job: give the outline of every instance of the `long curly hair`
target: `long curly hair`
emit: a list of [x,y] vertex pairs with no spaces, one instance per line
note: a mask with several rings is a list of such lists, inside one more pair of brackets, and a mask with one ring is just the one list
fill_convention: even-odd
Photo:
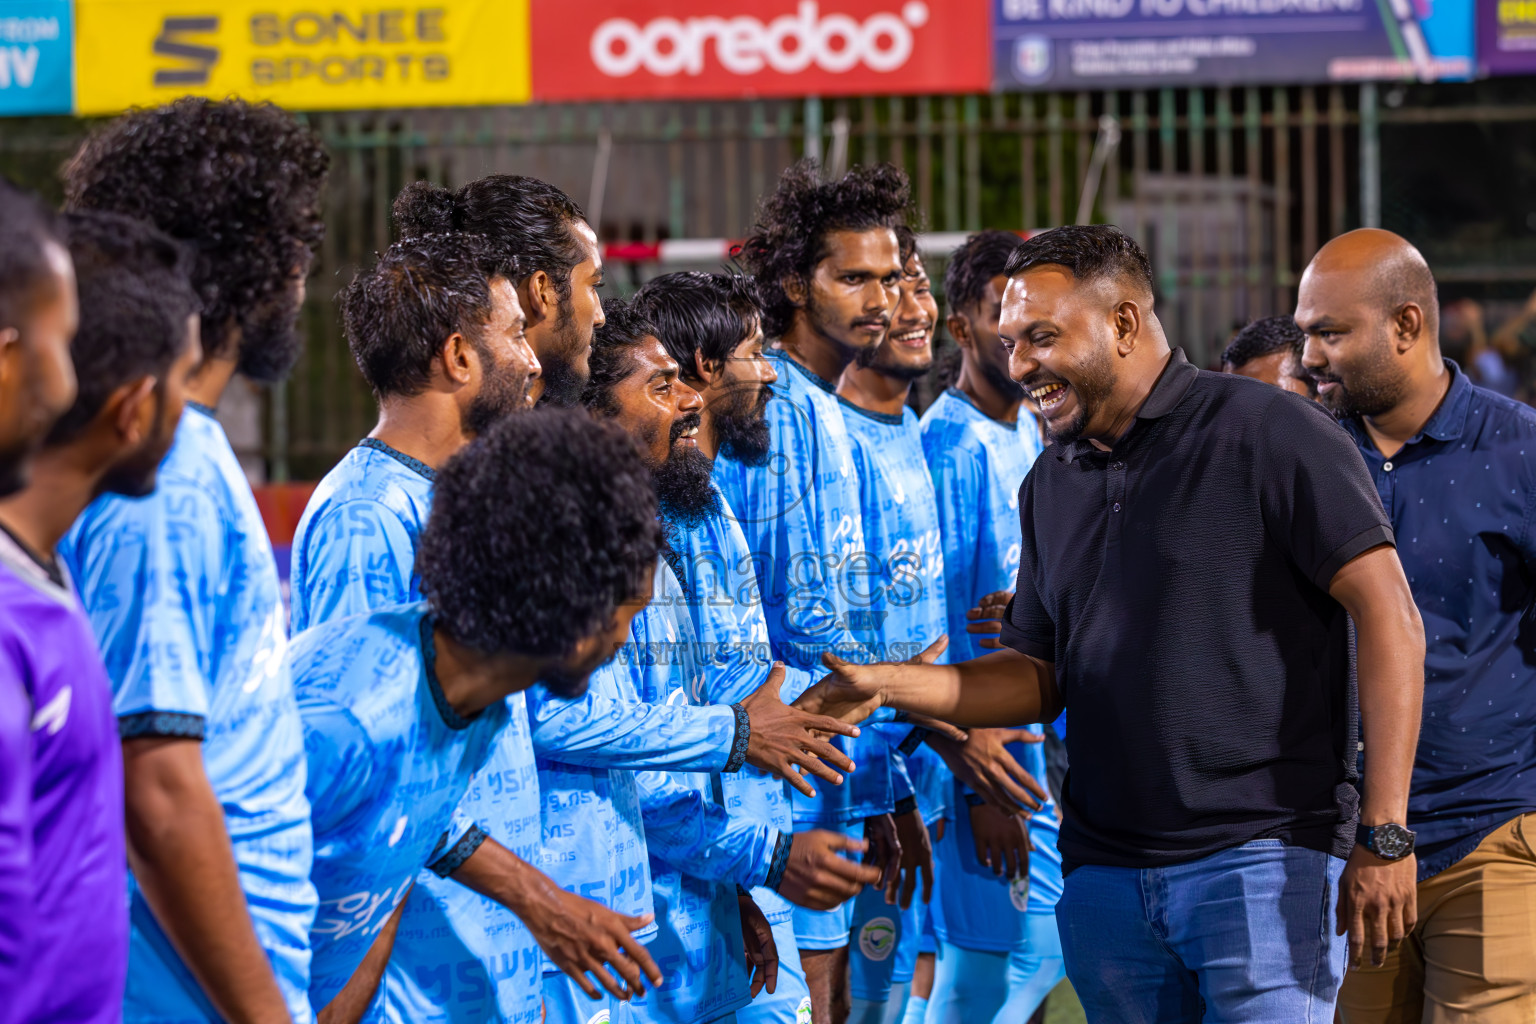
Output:
[[757,279],[764,306],[764,333],[770,337],[780,337],[788,331],[797,308],[784,291],[783,282],[788,279],[808,280],[817,264],[828,255],[826,239],[831,232],[880,228],[896,229],[906,224],[910,202],[910,184],[904,172],[890,164],[854,167],[836,181],[822,182],[818,162],[807,157],[784,171],[774,192],[760,203],[755,224],[735,256]]
[[[291,318],[297,309],[287,310],[294,272],[305,273],[325,234],[319,203],[330,160],[317,134],[277,107],[238,100],[213,101],[188,96],[159,108],[134,110],[95,131],[67,163],[63,171],[67,209],[116,212],[148,221],[194,249],[193,281],[203,304],[202,335],[207,355],[226,356],[234,336],[252,338],[272,332],[275,310]],[[260,352],[241,352],[242,370],[259,379],[273,379]]]

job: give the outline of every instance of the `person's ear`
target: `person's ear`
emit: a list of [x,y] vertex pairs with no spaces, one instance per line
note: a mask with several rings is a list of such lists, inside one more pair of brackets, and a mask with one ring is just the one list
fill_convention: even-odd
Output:
[[1142,319],[1142,312],[1136,301],[1124,300],[1116,306],[1114,318],[1114,327],[1117,351],[1123,356],[1127,356],[1134,351],[1138,342]]
[[946,324],[949,334],[960,348],[967,351],[971,350],[974,344],[969,320],[958,313],[951,313],[946,320]]
[[722,361],[709,362],[705,359],[701,350],[695,349],[693,355],[693,363],[691,374],[684,374],[685,378],[690,376],[700,385],[694,389],[701,392],[713,384],[723,372],[724,366]]
[[558,306],[558,295],[551,277],[545,270],[535,270],[518,288],[519,300],[526,318],[526,327],[534,327],[551,316]]
[[456,387],[465,387],[472,383],[478,368],[479,357],[474,347],[461,332],[455,332],[444,341],[441,349],[439,362],[445,379]]
[[147,375],[121,385],[108,397],[104,410],[116,433],[126,447],[136,447],[152,434],[159,403],[153,399],[158,382],[156,377]]
[[804,308],[808,294],[808,282],[799,275],[790,274],[781,279],[780,286],[793,306],[797,308]]
[[1424,330],[1424,312],[1418,304],[1410,302],[1400,307],[1393,316],[1393,324],[1395,337],[1395,347],[1400,354],[1407,351],[1420,340]]

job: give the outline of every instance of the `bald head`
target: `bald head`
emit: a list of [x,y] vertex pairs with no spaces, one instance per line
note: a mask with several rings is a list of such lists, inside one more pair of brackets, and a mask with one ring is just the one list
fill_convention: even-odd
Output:
[[1329,275],[1347,283],[1359,297],[1389,317],[1408,304],[1416,305],[1422,312],[1424,332],[1438,348],[1439,309],[1436,284],[1427,262],[1415,247],[1399,235],[1382,229],[1362,228],[1339,235],[1320,249],[1304,273],[1303,288],[1308,276]]
[[1427,264],[1418,250],[1398,235],[1378,229],[1360,229],[1328,241],[1308,266],[1300,282],[1295,320],[1306,337],[1302,363],[1319,384],[1319,400],[1337,413],[1381,417],[1414,395],[1418,387],[1444,373],[1438,339],[1439,313],[1435,282]]

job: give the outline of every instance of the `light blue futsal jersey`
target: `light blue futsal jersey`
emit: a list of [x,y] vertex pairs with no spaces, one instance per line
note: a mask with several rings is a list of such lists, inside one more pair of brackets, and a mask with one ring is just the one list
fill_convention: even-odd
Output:
[[[114,687],[114,708],[123,738],[158,736],[202,738],[205,770],[222,808],[254,928],[296,1022],[309,1022],[310,932],[317,901],[310,874],[313,851],[302,728],[290,675],[278,577],[270,544],[248,483],[221,427],[210,413],[190,403],[159,471],[158,490],[143,500],[104,495],[87,508],[59,548],[81,592]],[[215,1019],[214,1010],[130,883],[132,930],[124,1016],[127,1021],[197,1021]]]
[[[662,804],[676,794],[667,789],[664,771],[709,772],[738,769],[745,756],[745,739],[735,709],[723,706],[698,707],[641,703],[629,668],[615,658],[592,673],[586,696],[572,700],[555,697],[540,685],[526,692],[542,801],[543,858],[539,866],[563,888],[629,916],[653,913],[652,884],[648,858],[647,830],[658,843],[679,842],[672,830],[698,828],[686,812],[681,821],[672,821]],[[654,818],[642,819],[642,789],[660,792]],[[644,942],[658,931],[655,922],[635,933]],[[558,971],[546,958],[544,973]],[[698,816],[698,801],[691,802],[691,815]]]
[[[750,549],[740,525],[722,494],[722,513],[690,526],[673,525],[668,534],[688,616],[697,640],[696,650],[702,671],[704,701],[730,704],[743,700],[763,684],[773,668],[773,659]],[[719,776],[728,811],[786,833],[793,829],[788,782],[748,766],[736,773]],[[753,896],[772,926],[790,919],[791,904],[770,889],[753,890]],[[792,702],[820,677],[802,669],[787,667],[780,693],[785,702]]]
[[1021,408],[1016,425],[999,422],[984,414],[959,390],[951,387],[936,399],[921,419],[922,445],[932,477],[940,520],[948,611],[949,661],[955,663],[988,654],[988,649],[979,646],[982,636],[966,633],[967,613],[985,594],[1011,590],[1016,582],[1020,553],[1019,488],[1042,447],[1034,419]]
[[[643,803],[649,802],[646,793],[663,777],[676,791],[664,805],[673,821],[695,820],[695,828],[656,829],[656,808],[644,811],[658,929],[648,948],[664,975],[663,983],[634,1004],[637,1020],[682,1024],[713,1021],[748,1004],[750,979],[745,966],[736,885],[748,887],[776,879],[774,860],[780,854],[778,876],[787,860],[789,836],[749,815],[728,813],[722,774],[645,772],[640,779]],[[632,622],[630,642],[619,654],[641,701],[660,704],[700,704],[717,700],[696,656],[700,650],[682,590],[672,570],[664,563],[657,566],[651,602]],[[722,837],[710,844],[710,831]]]
[[450,708],[436,676],[430,608],[422,602],[328,622],[297,637],[293,649],[294,676],[304,728],[315,836],[314,878],[321,902],[312,932],[313,960],[310,994],[313,1006],[324,1007],[338,994],[420,872],[429,863],[446,874],[458,865],[443,862],[449,826],[474,774],[484,766],[509,715],[507,702],[498,702],[467,719]]
[[[952,387],[936,400],[921,420],[922,440],[933,481],[942,529],[952,663],[990,653],[979,645],[980,637],[965,632],[966,614],[984,594],[1011,589],[1017,579],[1020,545],[1017,491],[1041,448],[1034,420],[1021,409],[1017,424],[1004,424],[985,415],[963,393]],[[1059,828],[1054,803],[1049,802],[1031,817],[1029,828],[1033,845],[1028,888],[998,880],[975,856],[969,821],[969,793],[956,782],[952,800],[952,826],[941,843],[938,860],[940,911],[935,920],[940,939],[968,949],[1003,952],[1024,939],[1026,927],[1021,915],[997,913],[1005,896],[1018,911],[1050,912],[1061,895],[1061,867],[1055,839]],[[1009,749],[1024,768],[1043,783],[1046,774],[1043,744],[1012,744]]]
[[[909,661],[947,631],[940,529],[932,482],[925,459],[917,416],[909,407],[893,415],[866,410],[844,400],[844,418],[854,444],[864,536],[875,570],[870,579],[868,605],[878,660]],[[921,939],[917,903],[906,911],[886,905],[877,891],[867,888],[857,901],[852,928],[858,940],[850,946],[850,992],[858,999],[883,1003],[889,996],[892,984],[909,981]],[[921,736],[908,727],[888,724],[874,727],[899,749],[892,762],[897,797],[913,796],[926,823],[942,815],[947,770],[920,744]]]
[[[414,568],[419,539],[429,514],[435,470],[375,439],[365,439],[332,469],[313,493],[295,537],[292,585],[293,630],[420,599],[422,589]],[[423,869],[409,893],[382,988],[384,1013],[391,1022],[500,1020],[509,1024],[537,1024],[542,1009],[538,982],[543,957],[529,930],[508,909],[451,879]],[[508,722],[483,770],[473,779],[449,836],[448,848],[457,848],[466,826],[476,822],[501,844],[535,866],[541,859],[540,800],[525,699],[518,694],[508,700]]]
[[[765,683],[774,663],[750,550],[740,525],[719,488],[722,513],[690,526],[674,525],[668,535],[672,557],[696,640],[697,659],[702,667],[703,699],[721,703],[736,703]],[[770,887],[758,886],[750,894],[771,925],[780,956],[780,971],[775,993],[762,992],[737,1014],[739,1022],[788,1021],[802,1011],[809,1014],[809,995],[799,963],[791,904]],[[746,765],[738,773],[716,776],[726,808],[732,814],[786,833],[793,830],[789,783]],[[787,667],[780,695],[791,702],[817,679],[806,670]]]
[[[716,462],[714,479],[741,527],[753,561],[774,658],[819,677],[823,672],[820,657],[827,649],[855,660],[868,660],[869,610],[859,598],[868,591],[868,561],[860,516],[858,479],[851,440],[833,387],[778,349],[767,352],[778,375],[766,408],[772,454],[766,465],[754,467],[723,457]],[[847,829],[863,818],[888,812],[894,807],[886,743],[867,729],[859,739],[837,738],[834,742],[854,760],[859,769],[839,787],[811,778],[818,797],[791,796],[796,829],[824,827]]]
[[413,565],[430,506],[435,470],[375,439],[367,438],[348,452],[315,488],[298,525],[293,542],[291,578],[291,635],[339,617],[421,599],[420,582]]

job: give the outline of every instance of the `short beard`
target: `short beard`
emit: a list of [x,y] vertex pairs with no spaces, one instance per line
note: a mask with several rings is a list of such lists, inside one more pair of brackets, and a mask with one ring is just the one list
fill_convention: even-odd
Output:
[[770,387],[762,386],[759,396],[754,401],[750,389],[743,387],[732,391],[726,401],[720,403],[720,408],[711,410],[715,430],[719,443],[719,454],[750,467],[760,467],[767,464],[772,448],[771,429],[766,419],[766,406],[772,395]]
[[[1318,396],[1321,403],[1339,420],[1357,417],[1375,417],[1385,414],[1401,403],[1405,389],[1404,381],[1390,379],[1386,374],[1370,373],[1371,379],[1358,381],[1353,389],[1346,388],[1338,378],[1324,376],[1312,379],[1314,384],[1319,380],[1338,380],[1338,386],[1331,394]],[[1369,372],[1384,368],[1378,363],[1368,367]]]
[[1077,406],[1077,412],[1072,421],[1059,433],[1051,429],[1050,420],[1044,417],[1048,435],[1052,441],[1063,446],[1071,445],[1080,439],[1083,431],[1097,409],[1110,395],[1116,382],[1113,367],[1113,357],[1107,348],[1102,350],[1081,367],[1080,381],[1068,382],[1072,388]]
[[884,358],[888,350],[885,343],[858,351],[854,360],[855,364],[861,368],[869,369],[891,379],[909,384],[925,376],[932,370],[934,363],[931,353],[928,361],[921,365],[897,363]]
[[507,366],[491,366],[489,352],[480,350],[481,364],[489,369],[482,380],[481,389],[461,416],[461,428],[468,436],[480,436],[507,415],[526,409],[527,387],[526,379],[520,388],[516,382],[515,371]]
[[297,328],[300,305],[292,293],[285,290],[272,300],[265,310],[241,326],[241,334],[237,356],[237,371],[248,379],[260,383],[277,383],[287,378],[303,353],[304,341]]
[[590,672],[583,673],[571,672],[562,667],[546,669],[541,675],[539,681],[555,697],[568,700],[582,697],[588,689]]
[[588,382],[589,374],[583,374],[576,368],[573,355],[584,347],[590,350],[590,340],[583,346],[579,341],[571,307],[568,301],[562,301],[557,311],[558,320],[554,332],[552,351],[547,355],[541,355],[543,389],[538,403],[561,408],[575,408],[580,406],[583,393]]
[[693,446],[677,446],[676,441],[683,432],[698,424],[698,416],[691,416],[674,424],[671,433],[672,446],[667,460],[653,470],[660,514],[663,518],[684,528],[693,528],[721,514],[722,510],[719,494],[711,483],[714,461]]
[[844,366],[852,362],[862,354],[878,347],[878,343],[865,346],[851,346],[839,338],[835,332],[837,325],[833,316],[826,315],[814,296],[808,292],[803,310],[808,325],[814,333],[832,346]]

